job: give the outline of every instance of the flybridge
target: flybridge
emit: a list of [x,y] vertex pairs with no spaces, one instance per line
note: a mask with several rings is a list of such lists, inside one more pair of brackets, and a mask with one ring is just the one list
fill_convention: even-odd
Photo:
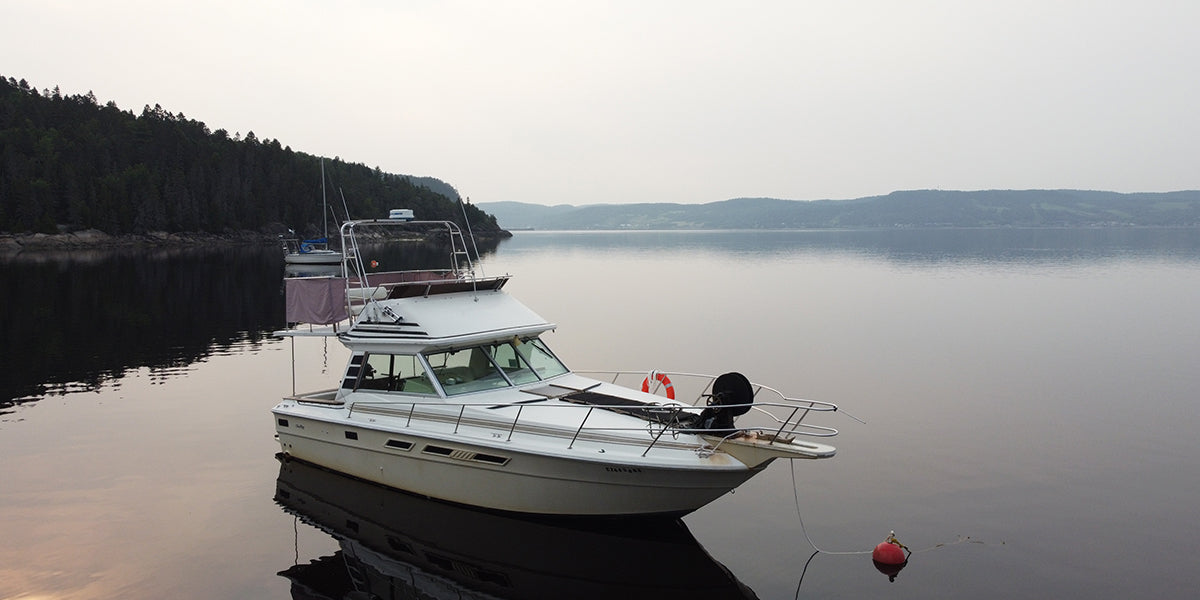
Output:
[[[499,280],[481,280],[475,278],[475,266],[463,235],[457,224],[449,221],[413,221],[411,209],[392,209],[388,219],[352,220],[342,224],[340,233],[344,255],[341,260],[341,273],[337,276],[289,278],[285,280],[286,320],[289,324],[334,325],[362,313],[364,308],[379,300],[481,288],[499,289],[507,278]],[[395,227],[432,233],[442,232],[448,244],[447,262],[444,268],[389,271],[378,271],[376,261],[364,261],[360,240],[363,230],[372,227]],[[377,311],[369,311],[371,318],[376,319]]]

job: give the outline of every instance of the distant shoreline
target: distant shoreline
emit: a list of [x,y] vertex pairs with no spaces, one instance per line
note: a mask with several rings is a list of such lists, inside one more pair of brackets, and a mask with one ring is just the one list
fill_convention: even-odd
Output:
[[154,232],[115,236],[93,229],[60,234],[26,233],[22,234],[0,233],[0,252],[18,252],[23,251],[130,247],[145,246],[183,246],[206,245],[216,243],[236,245],[269,244],[279,244],[279,236],[250,231],[241,231],[224,234],[214,234],[195,232]]
[[[267,233],[252,231],[237,231],[220,234],[197,232],[152,232],[114,236],[95,229],[56,234],[34,233],[0,233],[0,255],[30,252],[112,248],[221,246],[280,245],[280,235],[276,233]],[[476,239],[488,239],[496,237],[512,237],[506,232],[475,232]]]
[[911,225],[884,227],[851,226],[841,227],[737,227],[719,228],[715,227],[695,228],[678,227],[672,228],[541,228],[510,228],[506,231],[517,233],[639,233],[684,232],[830,232],[844,231],[857,232],[914,231],[989,230],[1041,230],[1045,231],[1062,230],[1123,230],[1146,229],[1200,229],[1200,224],[1162,224],[1108,224],[1104,225]]
[[1134,226],[1200,226],[1200,189],[1169,192],[1124,193],[1082,190],[910,190],[857,199],[797,201],[772,198],[739,198],[701,204],[668,203],[571,205],[544,206],[517,202],[488,202],[475,205],[494,216],[498,224],[507,228],[534,228],[538,230],[759,229],[865,229],[967,227],[1111,227]]

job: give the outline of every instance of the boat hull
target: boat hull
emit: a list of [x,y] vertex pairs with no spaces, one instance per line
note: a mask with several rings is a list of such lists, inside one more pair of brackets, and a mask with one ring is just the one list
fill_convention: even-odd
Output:
[[468,437],[429,438],[410,430],[402,433],[366,428],[356,424],[298,420],[295,415],[277,415],[277,432],[282,451],[290,457],[393,488],[454,503],[516,513],[569,516],[678,515],[689,513],[716,499],[762,470],[748,468],[722,452],[711,456],[712,467],[687,468],[613,462],[613,455],[600,453],[594,448],[580,447],[575,456],[549,455],[537,451],[475,443]]

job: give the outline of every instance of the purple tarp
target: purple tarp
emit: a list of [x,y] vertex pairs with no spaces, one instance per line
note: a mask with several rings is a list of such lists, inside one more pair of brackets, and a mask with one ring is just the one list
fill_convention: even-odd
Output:
[[286,322],[293,323],[328,324],[340,322],[349,316],[346,301],[346,279],[339,277],[314,277],[310,278],[285,278],[286,314]]

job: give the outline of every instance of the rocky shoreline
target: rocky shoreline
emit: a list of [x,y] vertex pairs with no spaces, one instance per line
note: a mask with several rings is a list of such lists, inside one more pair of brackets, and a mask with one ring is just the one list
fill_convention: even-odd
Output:
[[[177,247],[211,245],[276,245],[280,243],[280,234],[254,231],[235,231],[219,234],[196,232],[159,232],[114,236],[95,229],[55,234],[33,233],[18,234],[0,233],[0,254],[60,250],[146,247]],[[508,231],[475,233],[476,237],[482,239],[500,239],[512,236]],[[413,239],[423,239],[423,235],[415,235]]]
[[55,234],[34,233],[30,234],[18,234],[0,233],[0,252],[8,253],[28,251],[107,248],[150,246],[178,246],[224,244],[246,245],[253,244],[279,244],[279,235],[250,231],[240,231],[223,234],[214,234],[194,232],[169,233],[165,232],[150,232],[143,234],[114,236],[94,229],[75,232]]

